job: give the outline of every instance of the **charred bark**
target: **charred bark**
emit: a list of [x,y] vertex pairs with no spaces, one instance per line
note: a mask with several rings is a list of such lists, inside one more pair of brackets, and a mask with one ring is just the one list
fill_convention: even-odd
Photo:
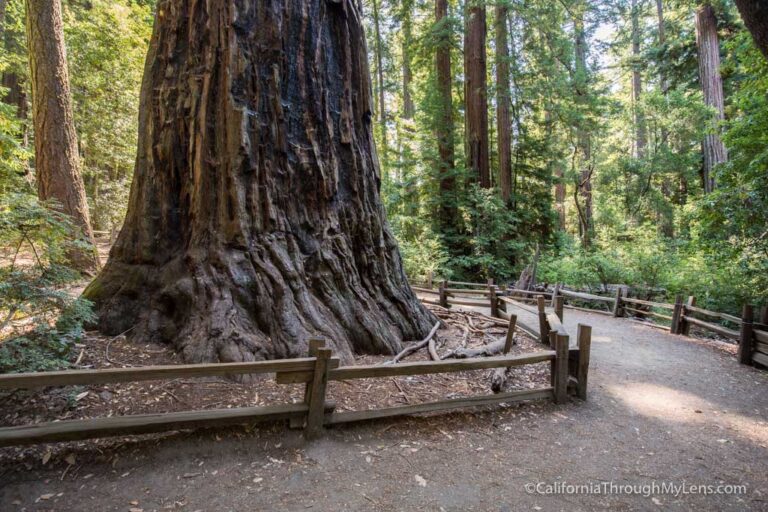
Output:
[[[696,8],[696,36],[698,55],[700,80],[705,104],[715,109],[717,122],[724,120],[724,101],[722,79],[720,72],[720,63],[719,42],[717,30],[717,21],[713,7],[709,3]],[[703,183],[705,192],[713,192],[715,185],[714,166],[727,161],[728,157],[726,148],[719,135],[719,127],[706,135],[702,145],[704,164],[702,175]]]
[[467,167],[482,188],[491,188],[489,150],[488,121],[487,80],[486,36],[486,14],[485,7],[474,0],[470,0],[467,5],[464,52],[465,90],[465,110]]
[[[83,181],[80,174],[78,148],[73,115],[65,48],[60,0],[26,0],[27,29],[32,97],[32,113],[35,137],[35,161],[38,195],[41,200],[55,200],[59,208],[69,216],[82,233],[82,238],[94,247],[88,208]],[[100,264],[95,249],[72,249],[67,253],[72,266],[87,273],[95,272]]]
[[306,352],[307,338],[324,336],[343,358],[354,352],[395,353],[401,349],[401,340],[423,337],[436,320],[418,301],[406,281],[398,248],[387,224],[379,195],[380,179],[372,132],[371,83],[357,1],[292,0],[209,2],[166,0],[159,3],[141,93],[138,156],[125,223],[104,270],[84,294],[97,303],[100,330],[111,335],[131,328],[136,338],[174,344],[187,361],[237,361],[298,356]]

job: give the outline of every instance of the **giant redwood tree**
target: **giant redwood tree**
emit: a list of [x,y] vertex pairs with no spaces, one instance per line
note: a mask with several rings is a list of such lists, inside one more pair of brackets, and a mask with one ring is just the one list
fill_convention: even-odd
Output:
[[324,336],[344,357],[355,351],[390,353],[400,348],[401,340],[422,337],[435,319],[420,304],[407,283],[397,246],[388,226],[379,196],[380,178],[372,131],[371,84],[357,0],[167,0],[159,2],[141,93],[138,155],[125,223],[103,271],[84,293],[96,303],[101,330],[112,335],[130,329],[142,339],[173,343],[188,361],[234,361],[296,356],[305,352],[307,337]]

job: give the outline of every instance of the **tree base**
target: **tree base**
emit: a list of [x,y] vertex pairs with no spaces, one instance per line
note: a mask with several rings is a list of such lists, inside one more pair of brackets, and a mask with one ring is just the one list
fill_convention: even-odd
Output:
[[98,329],[109,336],[129,331],[129,337],[138,340],[172,344],[187,362],[233,362],[298,357],[306,355],[308,338],[323,337],[342,359],[350,360],[354,353],[393,354],[401,350],[402,340],[422,338],[435,321],[433,315],[423,307],[407,285],[403,274],[385,279],[378,275],[375,281],[345,270],[339,259],[309,258],[301,272],[293,266],[295,262],[285,251],[243,251],[224,249],[197,258],[190,256],[176,258],[159,267],[138,264],[130,265],[112,258],[98,278],[89,285],[83,296],[97,303]]

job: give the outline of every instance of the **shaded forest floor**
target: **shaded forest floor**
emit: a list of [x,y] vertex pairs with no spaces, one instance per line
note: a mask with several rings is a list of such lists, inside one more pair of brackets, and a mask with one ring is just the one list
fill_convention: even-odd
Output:
[[[33,423],[98,417],[234,407],[258,406],[297,402],[303,399],[304,385],[278,385],[273,377],[259,376],[244,383],[218,377],[139,382],[43,389],[34,391],[0,392],[0,426],[24,425]],[[329,399],[336,402],[336,411],[363,410],[489,393],[492,370],[481,371],[330,382]],[[76,347],[77,368],[87,369],[182,364],[180,358],[166,346],[128,341],[125,336],[106,337],[90,332],[84,342]],[[455,312],[436,336],[438,353],[444,355],[460,347],[478,348],[504,337],[507,328],[494,325],[481,317]],[[506,390],[539,388],[549,386],[549,362],[510,369]],[[549,349],[527,335],[517,332],[511,354],[529,353]],[[51,449],[38,447],[13,450],[0,450],[0,464],[9,458],[44,457]],[[355,365],[380,364],[391,360],[392,356],[357,356]],[[124,443],[124,440],[106,439],[76,444],[82,448],[95,444],[101,449]],[[427,350],[423,349],[409,357],[407,361],[429,360]],[[74,445],[54,445],[56,453],[69,451]]]
[[[615,510],[768,510],[768,373],[737,365],[730,346],[671,335],[624,320],[566,310],[566,327],[574,331],[577,321],[594,326],[589,402],[574,400],[563,406],[543,402],[445,415],[390,420],[330,429],[322,439],[309,443],[282,425],[252,429],[240,428],[125,441],[119,445],[59,445],[49,457],[44,450],[5,454],[0,471],[0,510],[172,510],[197,511],[244,510]],[[525,492],[530,482],[589,484],[643,485],[656,481],[695,484],[746,484],[744,495],[545,495]],[[396,401],[404,399],[395,385],[385,391]],[[476,383],[487,389],[483,378]],[[164,397],[167,406],[175,399]],[[126,356],[118,349],[114,357]]]

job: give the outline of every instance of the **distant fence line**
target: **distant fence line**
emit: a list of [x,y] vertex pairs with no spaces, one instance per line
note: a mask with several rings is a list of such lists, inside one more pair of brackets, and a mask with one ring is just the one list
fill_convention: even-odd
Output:
[[[416,286],[411,286],[415,291],[436,296],[436,300],[425,298],[424,302],[441,306],[460,305],[487,307],[491,310],[492,316],[498,316],[503,304],[509,303],[535,314],[541,313],[529,305],[539,303],[538,297],[550,302],[562,320],[562,308],[568,308],[617,317],[624,317],[629,313],[643,319],[656,319],[668,322],[669,326],[648,322],[642,324],[668,330],[672,334],[682,334],[688,336],[693,326],[712,332],[734,341],[739,344],[738,359],[740,363],[748,365],[758,364],[768,368],[768,308],[763,307],[758,318],[756,318],[754,305],[744,304],[741,317],[697,307],[695,295],[685,299],[679,294],[673,304],[623,296],[625,287],[618,286],[613,296],[598,295],[569,289],[557,283],[551,291],[523,290],[508,286],[494,284],[494,280],[490,279],[485,283],[443,280],[437,280],[430,274]],[[522,323],[521,328],[535,336],[534,330]],[[603,304],[605,309],[594,309],[595,304]],[[737,327],[731,329],[728,324]]]

